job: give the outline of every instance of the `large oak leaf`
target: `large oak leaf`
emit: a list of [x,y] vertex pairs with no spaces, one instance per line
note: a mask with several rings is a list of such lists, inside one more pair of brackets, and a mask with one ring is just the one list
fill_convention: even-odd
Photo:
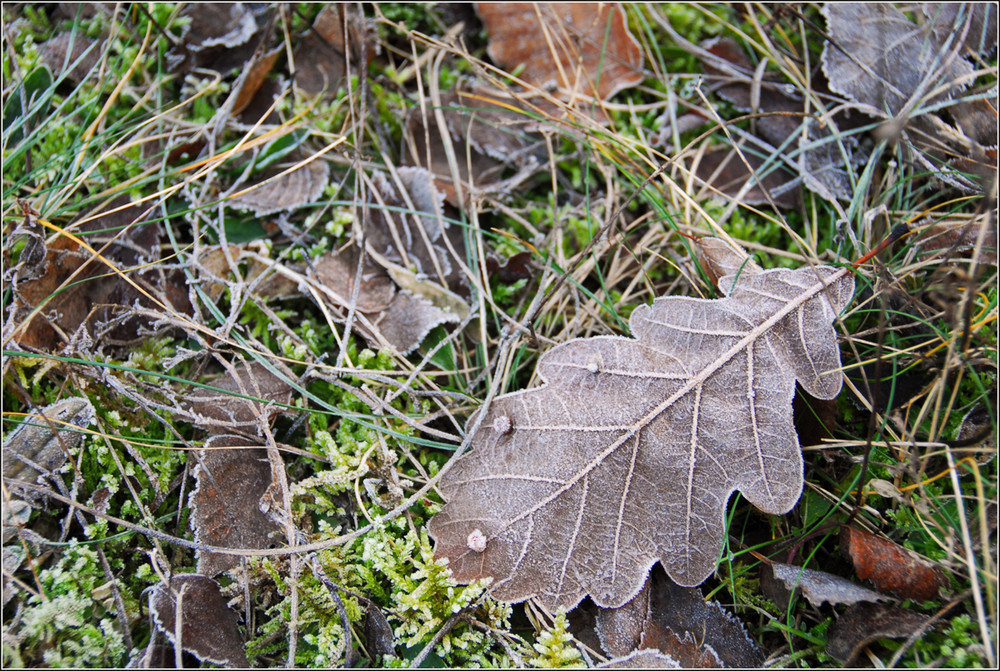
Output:
[[737,277],[731,273],[718,280],[726,297],[713,300],[668,296],[634,310],[629,323],[635,338],[604,336],[570,341],[543,355],[538,366],[544,386],[496,397],[471,440],[472,452],[456,461],[441,479],[441,491],[448,503],[429,523],[438,556],[448,558],[457,581],[493,577],[493,596],[508,603],[536,597],[548,608],[572,608],[587,594],[601,607],[620,607],[640,590],[651,566],[659,560],[675,582],[686,587],[699,584],[713,572],[723,539],[725,506],[735,490],[766,513],[786,513],[798,500],[803,484],[803,465],[791,411],[796,379],[815,398],[833,399],[841,389],[840,357],[832,322],[854,294],[851,272],[826,266],[762,271],[748,264]]

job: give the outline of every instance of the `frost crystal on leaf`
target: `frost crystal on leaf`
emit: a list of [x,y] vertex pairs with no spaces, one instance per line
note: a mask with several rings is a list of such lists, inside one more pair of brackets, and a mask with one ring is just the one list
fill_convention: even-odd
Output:
[[[854,281],[848,271],[825,266],[762,271],[748,263],[735,281],[732,272],[718,282],[730,295],[714,300],[667,296],[634,311],[629,323],[635,338],[605,336],[569,341],[544,354],[539,364],[544,386],[496,397],[471,440],[472,451],[452,464],[440,483],[447,505],[429,524],[438,557],[447,557],[456,579],[465,582],[492,576],[494,597],[511,603],[535,596],[550,610],[573,607],[587,594],[601,607],[619,607],[638,592],[653,564],[659,560],[677,584],[693,587],[712,573],[723,539],[725,505],[735,490],[766,513],[783,514],[797,502],[803,485],[802,460],[790,410],[796,381],[813,396],[830,400],[841,390],[840,355],[832,323],[853,295]],[[470,546],[470,533],[480,531],[489,543],[481,553]],[[591,372],[594,361],[600,361],[599,374]]]

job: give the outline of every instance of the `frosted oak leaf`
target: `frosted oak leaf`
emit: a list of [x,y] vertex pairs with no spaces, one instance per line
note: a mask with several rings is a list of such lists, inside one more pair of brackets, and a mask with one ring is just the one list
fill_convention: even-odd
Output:
[[848,303],[855,287],[851,271],[825,266],[763,271],[734,251],[715,251],[714,267],[725,270],[717,281],[724,299],[665,297],[634,310],[629,322],[634,337],[604,336],[569,341],[544,354],[539,363],[543,386],[496,397],[483,418],[472,417],[471,452],[451,464],[439,487],[448,504],[429,522],[437,557],[447,557],[456,579],[464,583],[491,576],[493,596],[514,603],[534,596],[549,609],[572,608],[587,594],[601,607],[620,607],[640,590],[652,565],[659,561],[678,585],[696,586],[712,573],[723,541],[725,507],[735,490],[767,514],[784,514],[798,501],[803,485],[802,458],[791,418],[795,381],[816,398],[833,399],[841,389],[840,355],[832,322]]

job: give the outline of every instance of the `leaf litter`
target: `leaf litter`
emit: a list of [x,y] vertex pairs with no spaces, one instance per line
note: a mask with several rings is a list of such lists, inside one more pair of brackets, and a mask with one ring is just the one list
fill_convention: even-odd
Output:
[[[590,543],[586,534],[577,535],[587,540],[572,550],[591,552],[591,564],[610,564],[621,574],[629,574],[637,590],[644,577],[648,582],[616,615],[615,608],[602,609],[596,617],[607,645],[625,654],[610,664],[665,663],[669,668],[684,659],[684,666],[720,665],[728,660],[716,652],[722,645],[704,638],[723,626],[708,618],[713,624],[687,627],[677,623],[664,625],[672,610],[684,611],[686,602],[696,610],[712,606],[732,623],[737,622],[714,604],[706,604],[699,590],[673,586],[688,596],[654,612],[647,574],[649,567],[658,560],[676,572],[700,573],[689,567],[701,563],[711,571],[718,556],[717,538],[721,538],[719,519],[710,519],[723,508],[732,491],[742,491],[751,501],[759,504],[750,490],[762,481],[782,486],[785,494],[774,498],[761,508],[777,512],[793,505],[801,489],[801,465],[796,479],[795,466],[802,461],[791,456],[798,448],[784,402],[788,386],[794,387],[795,378],[810,390],[833,396],[839,390],[839,359],[829,324],[850,298],[849,276],[834,278],[836,271],[826,266],[803,268],[797,271],[782,271],[781,281],[724,244],[704,254],[703,266],[713,266],[709,276],[725,297],[717,300],[679,299],[692,305],[686,315],[691,323],[707,305],[709,315],[699,315],[715,330],[724,321],[730,330],[722,333],[691,333],[690,324],[681,324],[675,315],[662,315],[664,305],[678,305],[677,297],[658,298],[652,307],[642,306],[632,315],[636,339],[602,336],[593,339],[580,339],[558,347],[542,358],[540,373],[547,384],[539,389],[499,396],[467,425],[471,430],[482,420],[481,428],[472,434],[474,451],[457,463],[469,465],[484,451],[482,438],[486,443],[533,428],[523,420],[543,421],[567,399],[578,400],[580,396],[600,413],[608,398],[614,398],[611,413],[627,405],[619,399],[645,401],[645,391],[671,389],[678,383],[674,379],[698,380],[692,388],[663,408],[664,415],[679,412],[698,424],[711,424],[712,418],[722,418],[734,408],[748,408],[755,427],[764,436],[773,431],[794,449],[778,454],[758,450],[761,468],[730,474],[729,464],[715,470],[725,471],[719,481],[706,488],[687,490],[693,495],[679,500],[697,510],[699,505],[707,508],[712,515],[702,512],[695,524],[704,525],[690,537],[695,544],[687,550],[696,557],[691,561],[661,555],[665,553],[627,547],[626,531],[616,532],[615,541],[623,541],[618,552],[606,554],[616,543]],[[269,257],[271,241],[226,246],[223,234],[230,223],[214,220],[214,215],[198,214],[188,218],[196,232],[199,224],[209,231],[207,248],[204,239],[195,240],[196,258],[190,271],[206,280],[205,294],[224,312],[228,300],[223,298],[224,288],[234,289],[230,296],[254,297],[244,305],[259,301],[260,310],[273,322],[267,327],[281,338],[299,346],[303,342],[292,323],[285,324],[283,311],[269,304],[271,298],[292,299],[283,305],[298,305],[294,300],[308,291],[316,299],[318,289],[323,316],[333,316],[336,323],[344,323],[353,312],[354,326],[374,348],[391,344],[397,355],[414,352],[429,331],[441,324],[459,324],[477,309],[478,280],[508,272],[513,282],[515,279],[530,279],[539,274],[539,264],[531,261],[531,253],[514,254],[504,267],[495,263],[492,251],[487,246],[484,278],[478,278],[478,270],[465,265],[482,250],[466,248],[466,240],[480,240],[480,229],[474,225],[493,206],[517,201],[520,187],[531,187],[531,180],[543,168],[551,168],[554,186],[558,166],[547,165],[551,150],[544,147],[557,113],[536,100],[530,103],[523,90],[511,97],[510,91],[488,89],[463,81],[455,90],[421,100],[419,92],[410,100],[410,116],[404,129],[404,162],[412,162],[410,167],[384,166],[384,170],[357,167],[359,180],[363,183],[358,194],[351,194],[363,215],[356,218],[352,227],[353,243],[330,254],[311,255],[311,260],[291,263],[283,255],[279,261]],[[168,360],[167,369],[192,364],[191,379],[202,381],[205,370],[219,370],[205,365],[213,359],[223,364],[227,372],[207,383],[220,389],[219,393],[200,388],[186,391],[183,383],[157,386],[139,371],[85,376],[89,381],[98,381],[144,409],[148,414],[172,412],[174,417],[211,433],[195,475],[199,487],[190,497],[194,514],[191,520],[197,542],[260,549],[276,542],[266,537],[277,528],[264,511],[279,484],[269,466],[266,474],[261,468],[267,464],[265,449],[251,447],[272,441],[275,417],[282,413],[281,405],[288,405],[295,395],[283,379],[298,379],[294,374],[278,365],[282,373],[275,377],[265,365],[254,363],[244,365],[212,350],[221,346],[225,350],[253,327],[248,324],[246,331],[236,325],[235,312],[222,324],[196,328]],[[215,69],[231,80],[234,69],[248,76],[238,75],[237,84],[243,82],[243,90],[232,90],[227,109],[219,109],[219,120],[234,119],[244,107],[257,110],[262,100],[269,105],[276,95],[289,95],[288,89],[281,84],[283,73],[279,72],[280,53],[293,53],[290,60],[305,66],[295,74],[298,91],[307,91],[307,70],[315,65],[328,97],[336,97],[336,81],[344,82],[344,63],[332,57],[329,63],[310,62],[311,51],[324,51],[307,49],[309,37],[328,32],[324,46],[332,45],[337,56],[348,55],[351,63],[369,63],[370,53],[358,51],[370,38],[382,39],[369,31],[370,25],[350,24],[359,17],[347,16],[340,8],[323,8],[311,27],[291,37],[291,44],[275,46],[273,28],[277,16],[267,8],[241,5],[216,9],[218,20],[197,17],[202,9],[184,8],[188,17],[196,17],[191,28],[185,28],[180,48],[175,53],[188,59],[183,72],[195,66]],[[555,62],[565,66],[558,76],[536,75],[526,66],[518,76],[535,87],[553,87],[553,93],[576,106],[585,101],[589,105],[600,101],[578,99],[569,90],[575,87],[577,96],[589,85],[589,96],[596,95],[599,100],[614,94],[602,90],[605,83],[617,84],[606,75],[612,62],[623,66],[626,74],[617,80],[631,80],[628,70],[636,73],[646,66],[641,49],[637,62],[628,53],[639,44],[625,29],[624,13],[619,5],[572,8],[590,22],[588,25],[569,14],[560,19],[550,7],[532,13],[536,23],[539,16],[545,17],[538,28],[568,52],[578,49],[576,61]],[[771,147],[759,145],[760,140],[771,143],[766,137],[769,119],[802,124],[795,116],[767,116],[767,110],[797,113],[802,100],[778,79],[756,81],[752,70],[741,70],[739,81],[717,91],[722,98],[728,93],[735,108],[742,109],[739,98],[750,92],[747,111],[766,113],[755,121],[756,140],[746,140],[745,157],[759,174],[766,161],[777,164],[779,159],[786,168],[793,167],[796,141],[787,132]],[[257,216],[279,215],[280,225],[269,228],[273,240],[285,245],[291,237],[296,243],[310,240],[308,230],[317,220],[308,214],[312,208],[329,207],[317,202],[322,189],[314,184],[326,186],[327,168],[340,169],[340,156],[327,163],[316,159],[309,166],[324,166],[323,176],[300,187],[278,179],[248,193],[257,195],[258,201],[230,198],[226,205],[251,211]],[[523,544],[523,554],[514,556],[516,569],[577,581],[576,595],[566,597],[572,590],[557,591],[537,580],[537,586],[521,590],[522,595],[533,590],[542,596],[534,602],[543,609],[554,604],[562,606],[583,594],[614,591],[605,584],[596,588],[575,564],[567,570],[567,561],[558,566],[556,557],[539,557],[530,543]],[[760,386],[750,381],[744,387],[757,397],[748,402],[739,383],[728,390],[714,378],[728,371],[727,362],[716,370],[698,358],[704,341],[716,346],[715,356],[720,356],[716,341],[736,338],[733,334],[750,334],[756,328],[769,324],[732,357],[740,364],[745,359],[742,375],[733,379],[767,378]],[[778,313],[739,300],[744,295],[764,296],[763,303],[784,301],[789,306],[821,279],[830,281],[831,288],[817,291],[794,306],[811,332],[796,341],[782,320],[770,324],[766,315]],[[975,99],[951,106],[951,118],[942,116],[945,122],[955,121],[955,129],[982,144],[989,131],[989,103]],[[48,275],[51,250],[42,237],[30,234],[32,223],[28,217],[22,233],[31,240],[21,255],[20,284]],[[392,459],[382,465],[378,478],[363,481],[370,501],[392,507],[405,497]],[[605,463],[596,464],[583,478],[583,495],[576,516],[566,516],[563,521],[575,521],[577,530],[591,522],[583,513],[585,498],[616,495],[616,489],[604,485],[614,479],[598,477],[612,470]],[[484,565],[486,559],[495,559],[499,537],[491,535],[491,529],[480,523],[455,541],[475,560],[477,554]],[[619,353],[658,361],[668,373],[660,380],[650,374],[656,366],[609,368],[605,357],[598,361],[571,359],[598,351],[602,356]],[[108,340],[109,330],[77,329],[73,338],[59,334],[67,354],[87,351],[88,346],[98,349],[115,340]],[[155,306],[134,303],[136,316],[151,320],[135,329],[140,339],[150,333],[182,323],[170,314],[159,314]],[[982,27],[977,16],[964,37],[962,57],[972,58],[986,49],[982,35],[989,30],[989,20],[982,20]],[[769,193],[744,193],[745,204],[770,195],[780,207],[785,195],[799,195],[795,180],[763,184]],[[232,556],[211,554],[200,549],[197,556],[199,573],[217,574],[233,567]],[[194,644],[201,647],[199,657],[226,661],[220,663],[245,663],[233,650],[242,652],[243,641],[237,638],[228,652],[220,652],[225,646]],[[380,620],[372,625],[376,630],[370,645],[384,655],[396,654],[392,626]],[[438,410],[410,425],[438,431],[437,419],[445,419],[458,429],[453,408],[446,405],[431,394]],[[698,458],[705,449],[697,430],[690,432],[690,473],[701,478],[714,467]],[[186,184],[182,192],[192,208],[201,208],[204,196],[227,186],[224,178],[220,183],[215,172],[204,181],[209,188],[200,192]],[[783,370],[779,376],[771,368],[789,368],[788,361],[807,361],[837,380],[836,390],[809,377],[808,370]],[[658,431],[673,439],[671,426],[664,432],[654,419],[635,432],[635,465],[640,466],[641,448]],[[720,171],[713,185],[731,195],[743,189],[748,173]],[[816,126],[810,126],[807,135],[798,139],[798,157],[821,154],[807,143],[832,146],[825,136],[816,134]],[[615,422],[592,426],[595,434],[632,430],[638,421],[625,412]],[[512,598],[513,584],[523,580],[521,575],[505,578],[502,574],[498,585],[495,580],[493,593],[507,600],[520,600],[523,596]],[[217,137],[202,132],[187,150],[191,158],[207,149],[214,151]],[[323,361],[307,353],[305,377],[340,383],[342,373],[316,375],[313,365]],[[539,404],[523,417],[494,413],[515,406],[514,400]],[[368,390],[357,395],[377,415],[389,407]],[[243,517],[251,517],[264,528],[241,536],[238,528]],[[623,373],[627,381],[609,395],[606,379],[610,373]],[[557,546],[574,532],[553,523],[550,534]],[[675,332],[667,339],[676,350],[651,341],[648,334],[662,331]],[[599,57],[595,66],[587,55],[599,41],[596,29],[586,32],[603,22]],[[763,356],[756,343],[766,341],[768,347],[778,352],[777,364]],[[723,152],[706,153],[706,166],[725,164]],[[582,382],[581,388],[538,393],[576,379]],[[517,474],[538,477],[552,464],[535,462],[533,470]],[[605,523],[615,514],[615,506],[607,506],[593,517]],[[495,43],[503,42],[503,26],[490,30],[491,54]],[[445,144],[441,136],[449,137],[455,160],[442,160]],[[703,380],[684,368],[689,361],[708,372]],[[220,500],[243,500],[238,512],[219,505]],[[937,29],[936,19],[931,23],[937,39],[947,41],[949,31]],[[170,288],[182,288],[185,294],[189,282],[174,276]],[[791,156],[779,156],[775,146],[789,142]],[[292,166],[309,155],[308,143],[303,145],[304,154],[289,157]],[[456,487],[449,479],[454,473],[446,471],[442,486],[445,492]],[[214,616],[227,630],[229,615],[217,610]],[[610,123],[611,116],[589,110],[601,123]],[[281,292],[270,290],[273,283],[264,273],[284,284]],[[383,498],[377,490],[388,483],[396,488]],[[564,128],[560,132],[577,139],[591,139],[586,133],[578,135]],[[845,127],[831,131],[841,144],[852,136],[840,136]],[[215,580],[201,583],[209,592],[219,591]],[[549,428],[571,434],[577,427],[566,425]],[[725,168],[743,164],[737,157],[729,156]],[[843,162],[839,147],[830,165],[835,167]],[[213,602],[216,598],[198,591],[198,601]],[[349,374],[360,374],[367,381],[377,378],[354,368]],[[713,239],[701,239],[702,251],[714,244]],[[520,454],[503,453],[505,461],[516,461]],[[627,507],[625,495],[618,510],[619,520]],[[617,564],[632,551],[629,567]],[[350,47],[335,44],[346,33]],[[625,650],[634,643],[638,631],[638,652]],[[574,459],[552,460],[558,468]],[[280,114],[269,117],[267,123],[280,123]],[[539,279],[543,284],[551,272],[546,268]],[[423,374],[425,361],[409,380]],[[175,630],[175,626],[160,622],[161,629]],[[854,155],[859,166],[868,155]],[[296,631],[288,638],[293,649],[296,641]],[[323,26],[335,17],[341,25]],[[172,649],[159,650],[172,660]],[[245,434],[242,437],[223,435],[233,431]],[[759,663],[759,651],[754,652],[753,666]],[[163,586],[158,588],[157,599],[164,598]],[[261,184],[260,175],[252,175],[253,183]],[[448,394],[435,385],[433,394]],[[784,287],[791,286],[791,296],[784,296]],[[259,453],[259,458],[246,458],[251,451]],[[628,488],[641,489],[627,478]],[[158,257],[149,262],[164,267]],[[207,540],[218,531],[220,540]],[[471,610],[464,611],[459,619],[470,616]],[[269,194],[265,188],[271,185],[278,186]],[[298,177],[309,177],[304,167]],[[184,646],[188,647],[188,633],[184,633]],[[232,526],[233,536],[222,532]],[[296,226],[304,224],[300,238]],[[156,647],[151,639],[149,650],[153,653]],[[539,244],[541,236],[532,239],[532,244]],[[544,331],[540,342],[549,342]],[[552,436],[535,442],[551,442]],[[605,458],[610,459],[617,454],[613,450]],[[393,337],[394,328],[404,333]],[[774,404],[766,397],[779,397]],[[749,640],[741,625],[742,638]],[[553,194],[554,200],[567,192]],[[645,253],[642,243],[635,248]],[[548,533],[547,530],[535,530],[536,534]],[[436,64],[429,72],[436,76]],[[775,287],[782,287],[775,299]],[[638,606],[645,605],[645,617]],[[819,354],[814,343],[821,342]],[[454,508],[454,499],[445,506]],[[436,538],[440,550],[443,539]],[[393,305],[404,306],[394,312]],[[581,454],[568,455],[578,460]],[[932,11],[929,5],[920,11]],[[223,237],[217,246],[215,237]],[[196,310],[205,310],[204,302]],[[737,443],[746,442],[742,435]],[[659,475],[656,484],[665,479]],[[191,576],[192,587],[197,576]],[[159,234],[154,249],[160,244]],[[617,196],[609,195],[609,203]]]

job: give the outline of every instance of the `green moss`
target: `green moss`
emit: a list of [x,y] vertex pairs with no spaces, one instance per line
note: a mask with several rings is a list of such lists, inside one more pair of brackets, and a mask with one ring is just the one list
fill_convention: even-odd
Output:
[[[55,565],[38,573],[41,595],[28,598],[16,633],[4,631],[3,658],[4,666],[44,665],[54,667],[118,667],[126,663],[128,651],[114,615],[114,603],[96,552],[72,540]],[[137,617],[138,611],[136,601],[129,597],[125,606]]]

